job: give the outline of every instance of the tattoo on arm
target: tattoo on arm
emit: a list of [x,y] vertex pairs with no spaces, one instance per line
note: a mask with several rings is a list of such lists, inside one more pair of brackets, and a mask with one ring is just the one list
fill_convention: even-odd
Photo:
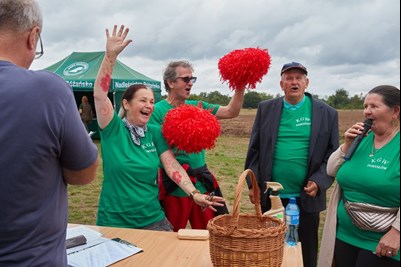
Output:
[[186,180],[182,182],[182,185],[193,184],[192,181],[188,180]]
[[165,171],[176,184],[182,186],[193,185],[192,181],[190,179],[186,174],[186,172],[175,158],[171,157],[166,157],[164,161],[163,166]]
[[108,74],[106,74],[101,80],[101,86],[104,92],[108,92],[109,90],[111,79],[110,75]]
[[172,179],[178,184],[180,184],[182,180],[182,177],[180,173],[178,172],[180,171],[174,171],[172,175]]
[[114,112],[114,110],[108,106],[104,106],[106,107],[100,109],[99,112],[100,110],[100,114],[105,116],[113,112]]

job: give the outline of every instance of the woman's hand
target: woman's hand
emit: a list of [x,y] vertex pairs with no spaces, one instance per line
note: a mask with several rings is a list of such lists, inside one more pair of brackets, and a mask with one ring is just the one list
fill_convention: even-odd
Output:
[[108,29],[106,29],[106,32],[107,41],[106,46],[106,54],[110,57],[114,58],[115,59],[124,49],[128,44],[132,42],[132,40],[130,39],[125,40],[129,31],[129,28],[125,28],[125,26],[121,25],[117,33],[117,25],[114,25],[113,30],[111,36]]
[[391,228],[380,240],[376,248],[376,255],[380,257],[383,256],[392,257],[397,255],[399,251],[400,247],[400,232],[392,226]]
[[225,200],[224,198],[216,196],[212,193],[209,195],[197,193],[195,195],[194,193],[193,199],[195,203],[203,208],[204,211],[207,207],[208,208],[215,212],[218,211],[213,207],[216,206],[224,206]]
[[344,134],[344,144],[343,144],[341,149],[343,153],[346,153],[349,148],[354,140],[364,129],[364,123],[362,122],[357,122],[347,130]]

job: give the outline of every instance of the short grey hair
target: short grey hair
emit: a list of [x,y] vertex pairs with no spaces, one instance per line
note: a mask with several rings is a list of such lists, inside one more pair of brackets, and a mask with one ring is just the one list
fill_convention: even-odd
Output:
[[0,30],[14,30],[20,32],[29,30],[36,26],[38,26],[41,30],[43,24],[41,11],[37,1],[35,0],[0,0]]
[[167,66],[165,70],[163,75],[163,79],[166,91],[168,92],[170,88],[169,89],[168,81],[175,81],[177,78],[177,73],[176,71],[177,67],[189,68],[193,73],[194,71],[192,64],[187,61],[171,61]]

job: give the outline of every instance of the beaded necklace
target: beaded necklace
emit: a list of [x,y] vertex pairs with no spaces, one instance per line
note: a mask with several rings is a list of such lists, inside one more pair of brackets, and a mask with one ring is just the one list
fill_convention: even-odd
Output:
[[389,143],[398,131],[399,129],[399,127],[396,127],[386,140],[386,141],[383,146],[379,147],[381,148],[376,149],[374,144],[374,140],[373,139],[372,145],[371,154],[370,152],[369,157],[373,157],[376,153]]

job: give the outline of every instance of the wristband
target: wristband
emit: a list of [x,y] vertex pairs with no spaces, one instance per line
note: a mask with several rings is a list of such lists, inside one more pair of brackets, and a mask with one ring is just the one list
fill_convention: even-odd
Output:
[[198,193],[200,194],[201,192],[198,190],[194,190],[190,193],[189,197],[193,202],[194,200],[194,195]]

